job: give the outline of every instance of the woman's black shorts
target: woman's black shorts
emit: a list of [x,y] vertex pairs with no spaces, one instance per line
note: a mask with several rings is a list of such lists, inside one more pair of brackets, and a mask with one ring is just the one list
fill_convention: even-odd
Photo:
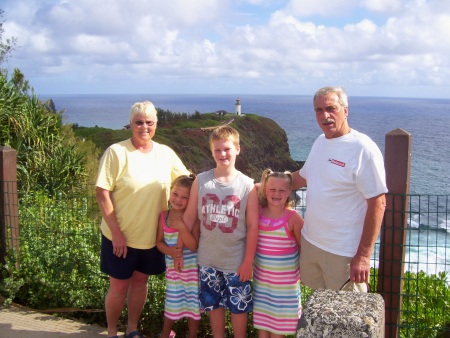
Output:
[[144,274],[151,275],[162,274],[165,270],[165,256],[155,247],[151,249],[138,249],[127,247],[127,253],[126,258],[120,257],[120,258],[113,254],[113,247],[112,242],[103,235],[102,234],[101,257],[100,265],[101,271],[116,279],[130,279],[135,270]]

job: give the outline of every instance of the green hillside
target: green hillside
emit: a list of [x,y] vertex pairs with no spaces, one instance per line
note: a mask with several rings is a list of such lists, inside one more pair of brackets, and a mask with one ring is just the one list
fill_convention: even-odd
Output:
[[[210,127],[218,126],[232,121],[229,125],[239,131],[241,139],[241,152],[238,157],[236,165],[238,169],[258,181],[263,170],[267,168],[277,171],[289,170],[294,171],[299,169],[300,165],[291,158],[286,133],[277,123],[270,119],[253,114],[239,116],[232,114],[225,114],[221,115],[213,113],[191,115],[181,114],[177,116],[169,112],[158,110],[158,126],[154,141],[168,145],[178,154],[188,168],[197,173],[210,169],[215,165],[209,148],[208,139],[211,131]],[[131,133],[128,129],[116,130],[97,127],[87,128],[74,125],[74,131],[78,137],[91,140],[103,151],[111,144],[130,137]]]

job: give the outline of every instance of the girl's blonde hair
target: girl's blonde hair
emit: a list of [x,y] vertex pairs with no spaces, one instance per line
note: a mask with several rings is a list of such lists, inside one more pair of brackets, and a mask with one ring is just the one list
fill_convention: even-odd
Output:
[[190,189],[192,185],[194,180],[195,180],[196,176],[195,174],[191,172],[189,175],[182,175],[173,180],[171,184],[170,189],[171,191],[175,186],[179,186],[183,187],[188,188]]
[[[171,192],[174,187],[178,186],[186,188],[191,189],[194,179],[195,181],[196,175],[192,172],[188,175],[181,175],[177,177],[177,178],[173,180],[170,186],[170,190]],[[170,199],[170,195],[169,198],[168,203],[169,209],[171,208]]]
[[[274,178],[278,178],[285,179],[288,183],[289,187],[292,192],[293,178],[292,173],[288,171],[280,172],[275,172],[270,169],[267,169],[263,171],[261,178],[260,185],[258,192],[259,204],[263,207],[267,207],[268,203],[267,199],[264,193],[265,186],[269,178],[273,177]],[[294,208],[294,201],[292,198],[291,193],[285,203],[285,207]]]

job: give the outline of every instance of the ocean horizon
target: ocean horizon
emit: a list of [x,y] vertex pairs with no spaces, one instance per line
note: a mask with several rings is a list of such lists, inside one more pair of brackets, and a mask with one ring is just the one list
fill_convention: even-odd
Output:
[[[57,110],[64,110],[63,122],[76,124],[87,127],[97,126],[114,129],[121,129],[129,123],[129,111],[134,102],[148,100],[152,101],[156,107],[178,113],[193,114],[197,111],[205,113],[223,110],[233,113],[235,109],[235,99],[240,97],[242,114],[256,114],[272,119],[286,131],[291,155],[294,160],[305,161],[314,141],[321,132],[316,122],[312,106],[312,97],[301,95],[207,95],[197,94],[193,95],[183,94],[100,94],[60,95],[40,95],[41,100],[52,99]],[[450,99],[395,98],[377,97],[349,97],[349,123],[351,127],[370,136],[384,153],[385,134],[399,127],[412,135],[411,174],[411,193],[450,194],[450,148],[444,145],[450,143],[450,134],[446,128],[450,115]]]
[[[412,195],[429,196],[431,210],[421,211],[422,205],[411,216],[407,223],[412,230],[408,235],[408,256],[405,261],[410,263],[406,270],[433,273],[437,270],[450,272],[445,262],[450,261],[450,250],[445,250],[450,242],[450,146],[450,135],[447,125],[450,118],[450,99],[435,99],[349,96],[349,121],[350,127],[366,134],[374,140],[384,154],[385,134],[400,128],[411,134],[412,141],[410,186]],[[129,111],[134,102],[147,100],[152,101],[156,107],[176,113],[193,114],[197,111],[201,113],[208,113],[223,110],[234,114],[236,98],[240,99],[242,113],[260,115],[274,120],[287,134],[291,157],[295,160],[302,161],[306,159],[314,141],[322,133],[316,121],[312,103],[312,96],[298,95],[262,95],[160,94],[101,94],[39,95],[41,100],[52,99],[57,110],[64,110],[62,122],[87,127],[97,126],[114,129],[121,129],[129,123]],[[433,252],[419,245],[429,230],[435,238]]]

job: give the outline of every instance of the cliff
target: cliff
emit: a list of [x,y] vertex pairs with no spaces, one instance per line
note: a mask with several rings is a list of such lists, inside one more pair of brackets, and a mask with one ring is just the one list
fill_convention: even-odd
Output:
[[[158,126],[154,140],[167,145],[175,151],[190,170],[197,173],[213,168],[215,164],[210,151],[208,139],[213,128],[227,123],[240,132],[241,153],[237,158],[236,168],[259,182],[263,169],[270,168],[275,171],[282,171],[287,170],[294,171],[300,169],[300,164],[293,160],[290,155],[289,146],[286,133],[277,123],[270,119],[252,114],[237,116],[233,114],[220,115],[211,113],[203,114],[196,119],[178,119],[170,121],[164,120],[158,111]],[[73,129],[79,137],[91,139],[97,146],[103,150],[111,144],[130,137],[130,130],[114,130],[96,127],[92,128],[77,127]]]
[[[234,120],[229,125],[239,131],[240,139],[241,151],[237,158],[236,166],[239,170],[258,181],[264,169],[269,168],[275,171],[282,171],[287,170],[294,171],[300,168],[299,164],[292,159],[290,155],[289,146],[286,133],[277,123],[270,119],[255,115],[247,115],[243,116],[235,116]],[[215,164],[211,154],[208,141],[211,131],[208,129],[177,129],[170,137],[165,139],[164,143],[168,145],[176,151],[187,167],[198,173],[213,168]],[[159,138],[155,136],[157,142]]]

